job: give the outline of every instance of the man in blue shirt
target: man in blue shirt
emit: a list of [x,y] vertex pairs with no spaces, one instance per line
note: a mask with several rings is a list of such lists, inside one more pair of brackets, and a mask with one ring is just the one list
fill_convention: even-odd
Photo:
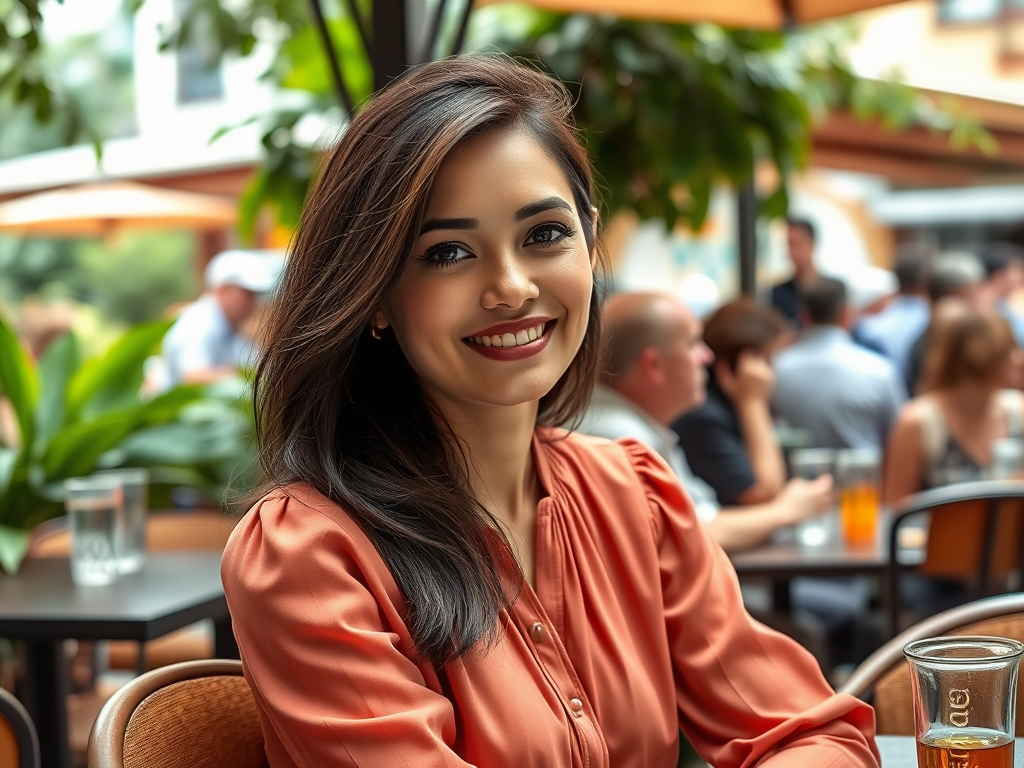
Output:
[[819,278],[804,287],[802,311],[806,326],[797,342],[774,356],[776,383],[772,398],[772,411],[789,425],[810,432],[813,446],[823,448],[864,448],[882,452],[890,429],[905,398],[904,388],[896,369],[882,356],[857,345],[849,336],[850,313],[844,284],[831,278]]
[[242,332],[246,324],[256,313],[262,296],[272,289],[283,266],[283,258],[264,252],[232,250],[220,253],[209,262],[204,277],[206,291],[198,300],[184,309],[163,340],[163,360],[167,387],[182,383],[205,384],[236,376],[240,367],[253,363],[253,343]]
[[926,271],[933,254],[931,248],[915,242],[901,248],[897,254],[894,267],[900,290],[882,311],[862,318],[853,329],[853,337],[857,342],[886,356],[896,367],[905,382],[909,377],[910,355],[911,348],[924,331],[929,321],[930,311],[926,288]]

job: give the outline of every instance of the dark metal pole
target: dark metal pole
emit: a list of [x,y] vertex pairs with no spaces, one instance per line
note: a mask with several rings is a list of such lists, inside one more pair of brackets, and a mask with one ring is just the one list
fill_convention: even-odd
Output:
[[405,0],[374,0],[373,7],[371,61],[374,73],[374,92],[379,91],[394,79],[402,74],[412,61],[407,51],[407,20]]
[[334,87],[340,103],[348,116],[353,115],[353,107],[351,99],[343,80],[337,54],[327,26],[319,0],[310,0],[311,10],[319,33],[331,74]]
[[460,20],[456,38],[453,45],[452,54],[460,53],[463,47],[468,26],[469,19],[474,6],[474,0],[466,0],[466,2],[462,16]]
[[430,25],[426,40],[420,60],[422,62],[428,62],[433,60],[445,12],[447,0],[438,0]]
[[737,215],[738,259],[740,290],[742,295],[756,297],[757,241],[756,237],[757,207],[756,191],[752,179],[742,185],[737,194]]

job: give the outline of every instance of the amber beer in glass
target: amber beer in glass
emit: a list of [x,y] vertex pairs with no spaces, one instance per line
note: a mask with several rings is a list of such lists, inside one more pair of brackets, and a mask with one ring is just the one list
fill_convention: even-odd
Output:
[[866,544],[875,541],[877,534],[880,498],[880,455],[872,450],[851,449],[838,452],[836,460],[836,479],[838,491],[841,524],[844,538],[849,544]]
[[909,644],[903,650],[910,664],[919,768],[1012,768],[1014,753],[1014,728],[1018,667],[1024,645],[1014,640],[996,637],[970,636],[923,639]]

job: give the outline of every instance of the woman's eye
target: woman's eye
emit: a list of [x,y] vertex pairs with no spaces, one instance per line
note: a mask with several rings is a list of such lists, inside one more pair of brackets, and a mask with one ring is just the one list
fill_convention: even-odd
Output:
[[528,238],[527,244],[550,245],[557,243],[574,235],[574,231],[570,228],[561,224],[550,223],[539,226],[531,232]]
[[451,266],[467,258],[472,258],[473,254],[465,247],[457,243],[445,242],[433,246],[425,252],[421,259],[434,266],[439,267]]

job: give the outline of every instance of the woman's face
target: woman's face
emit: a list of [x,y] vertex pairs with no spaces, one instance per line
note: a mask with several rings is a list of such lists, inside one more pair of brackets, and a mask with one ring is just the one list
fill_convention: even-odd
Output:
[[511,406],[538,400],[554,386],[575,357],[586,331],[593,281],[593,255],[586,246],[583,223],[573,201],[572,188],[560,168],[531,134],[521,130],[497,130],[463,141],[446,157],[435,180],[425,219],[398,287],[376,318],[378,326],[391,326],[404,353],[426,390],[440,403],[468,407],[484,405]]

